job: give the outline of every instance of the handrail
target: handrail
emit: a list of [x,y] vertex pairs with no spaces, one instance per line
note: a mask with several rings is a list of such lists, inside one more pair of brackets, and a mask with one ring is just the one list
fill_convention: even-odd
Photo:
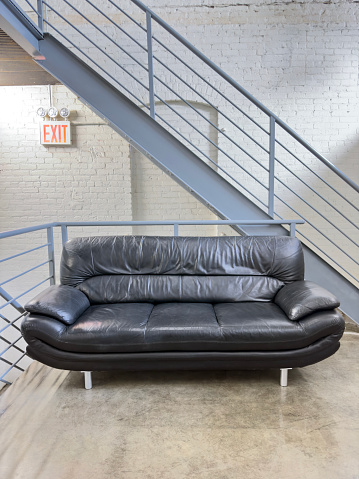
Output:
[[299,219],[284,219],[276,220],[272,219],[258,220],[242,220],[163,220],[143,221],[141,220],[125,221],[62,221],[49,223],[26,227],[18,229],[0,232],[0,239],[46,229],[50,227],[60,227],[64,225],[73,226],[100,226],[133,225],[171,225],[175,224],[184,225],[240,225],[262,225],[293,224],[291,223],[302,224],[306,222]]
[[138,0],[131,0],[131,2],[137,5],[143,11],[150,14],[153,19],[179,41],[184,45],[211,68],[229,83],[268,116],[274,118],[275,122],[283,128],[288,133],[310,152],[320,160],[354,189],[359,193],[359,186],[340,170],[331,162],[317,151],[313,147],[282,120],[238,83],[213,62],[205,55],[181,35],[163,20],[159,16],[140,1]]
[[58,224],[55,222],[51,222],[53,223],[49,223],[38,225],[32,226],[4,232],[0,232],[0,239],[1,239],[14,236],[19,235],[26,233],[42,230],[47,228],[56,226]]

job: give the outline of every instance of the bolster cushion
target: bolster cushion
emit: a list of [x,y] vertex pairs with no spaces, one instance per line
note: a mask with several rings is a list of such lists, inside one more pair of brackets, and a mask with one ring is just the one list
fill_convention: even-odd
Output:
[[41,314],[55,318],[65,324],[69,325],[73,324],[76,320],[90,305],[89,301],[85,294],[78,290],[72,287],[64,285],[53,285],[48,288],[39,294],[25,305],[25,310],[31,313]]
[[276,294],[274,301],[287,315],[290,320],[297,320],[313,312],[321,310],[327,310],[337,308],[340,304],[337,298],[331,293],[317,284],[310,281],[297,281],[286,285]]
[[304,264],[302,246],[297,238],[276,236],[171,237],[130,236],[111,236],[103,237],[74,238],[67,242],[63,248],[60,270],[60,284],[76,287],[88,279],[99,276],[134,275],[209,276],[264,276],[273,278],[284,283],[288,283],[304,279]]

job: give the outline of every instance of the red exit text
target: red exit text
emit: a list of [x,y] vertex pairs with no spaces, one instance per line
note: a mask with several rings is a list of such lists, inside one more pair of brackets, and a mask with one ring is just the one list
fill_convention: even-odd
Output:
[[40,123],[40,140],[41,144],[48,145],[67,145],[71,144],[71,129],[69,121],[52,121],[48,122],[44,122]]

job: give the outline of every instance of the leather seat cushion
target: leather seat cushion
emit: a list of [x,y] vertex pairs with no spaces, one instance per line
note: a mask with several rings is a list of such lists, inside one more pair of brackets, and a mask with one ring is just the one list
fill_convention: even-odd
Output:
[[171,351],[265,351],[286,350],[305,347],[319,339],[342,331],[342,323],[340,315],[334,311],[327,311],[315,313],[298,321],[290,321],[280,307],[271,302],[265,303],[244,302],[240,303],[221,303],[213,305],[209,303],[174,303],[155,304],[147,303],[126,303],[91,306],[73,325],[66,326],[51,318],[37,317],[29,318],[27,331],[43,341],[61,350],[90,353],[150,352]]

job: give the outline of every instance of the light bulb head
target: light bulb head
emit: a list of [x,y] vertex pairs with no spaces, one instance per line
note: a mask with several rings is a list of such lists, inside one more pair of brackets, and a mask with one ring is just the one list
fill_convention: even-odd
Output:
[[60,112],[60,116],[65,119],[66,118],[70,115],[70,112],[68,108],[64,107],[65,108],[61,108]]
[[46,109],[42,108],[44,107],[39,107],[37,110],[37,115],[43,118],[45,117],[47,113]]
[[48,114],[50,118],[56,118],[56,117],[58,114],[58,110],[54,107],[50,107],[48,111]]

